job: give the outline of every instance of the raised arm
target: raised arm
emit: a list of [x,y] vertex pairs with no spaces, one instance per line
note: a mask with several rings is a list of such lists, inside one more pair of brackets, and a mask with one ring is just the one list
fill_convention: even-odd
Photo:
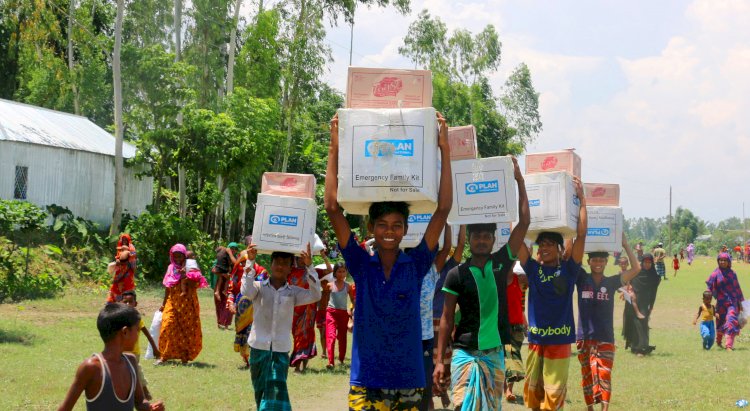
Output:
[[308,243],[306,251],[302,251],[301,254],[302,259],[306,267],[306,281],[309,285],[309,289],[297,288],[297,292],[295,300],[295,306],[304,305],[319,301],[321,297],[322,293],[320,281],[317,277],[317,273],[312,265],[311,245]]
[[459,231],[457,240],[457,244],[452,257],[456,263],[460,263],[463,259],[463,254],[465,246],[466,240],[466,225],[461,225]]
[[450,211],[452,207],[453,197],[452,177],[450,155],[450,147],[448,141],[448,125],[442,114],[438,112],[437,117],[439,128],[438,144],[441,154],[441,171],[437,207],[425,231],[424,239],[429,250],[434,250],[439,242],[439,237],[445,225]]
[[587,217],[586,202],[582,184],[579,178],[574,177],[574,185],[576,190],[576,194],[580,202],[579,213],[579,218],[576,237],[573,243],[571,257],[577,264],[581,264],[583,258],[587,231]]
[[338,113],[331,119],[330,142],[327,168],[325,182],[324,202],[326,211],[333,228],[339,244],[342,249],[347,245],[351,231],[350,226],[344,215],[343,211],[337,200],[338,182],[338,162],[339,138]]
[[621,281],[623,284],[629,282],[636,276],[637,276],[641,269],[639,262],[635,256],[633,251],[627,241],[627,237],[623,231],[622,239],[622,243],[624,248],[631,263],[631,268],[625,272],[622,273]]
[[447,259],[451,249],[452,244],[452,238],[451,226],[446,223],[444,233],[444,241],[443,246],[437,254],[434,261],[435,268],[438,273],[440,273],[445,265]]
[[247,266],[246,267],[243,276],[240,294],[249,298],[252,302],[259,293],[259,287],[255,280],[256,275],[255,266],[255,260],[257,256],[257,250],[255,244],[250,244],[247,249],[247,261],[246,265],[249,265],[249,270]]
[[514,156],[512,160],[514,167],[514,175],[518,190],[518,198],[519,220],[518,224],[513,228],[508,242],[512,255],[518,257],[525,247],[524,240],[530,224],[530,213],[524,179],[518,164],[517,160]]

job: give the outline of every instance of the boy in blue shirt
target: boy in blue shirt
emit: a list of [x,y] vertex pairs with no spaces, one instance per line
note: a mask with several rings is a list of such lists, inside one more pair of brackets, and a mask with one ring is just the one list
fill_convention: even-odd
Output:
[[571,352],[570,344],[576,341],[575,326],[573,318],[573,292],[582,262],[587,231],[587,212],[581,181],[574,177],[577,196],[580,202],[579,219],[575,238],[570,249],[570,256],[566,258],[563,252],[563,236],[555,232],[540,232],[536,239],[539,261],[530,258],[528,250],[521,246],[519,259],[528,278],[529,286],[528,321],[528,355],[526,365],[526,378],[524,388],[524,405],[532,410],[555,410],[563,408],[567,390],[568,370]]
[[438,112],[439,134],[438,145],[441,150],[442,164],[437,207],[419,245],[407,253],[400,251],[400,243],[408,228],[409,207],[405,202],[374,202],[369,209],[368,229],[374,236],[377,251],[372,257],[358,245],[340,206],[337,201],[338,179],[338,117],[331,120],[331,138],[325,187],[325,206],[344,258],[356,285],[356,292],[349,399],[349,410],[418,409],[426,384],[423,363],[420,312],[420,287],[435,258],[439,237],[452,206],[452,189],[449,145],[446,120]]

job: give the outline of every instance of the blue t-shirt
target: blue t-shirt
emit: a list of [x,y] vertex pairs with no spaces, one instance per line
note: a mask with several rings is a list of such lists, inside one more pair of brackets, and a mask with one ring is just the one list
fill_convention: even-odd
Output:
[[573,303],[572,296],[580,265],[571,258],[563,261],[561,265],[556,267],[544,267],[530,257],[523,268],[527,275],[529,283],[528,321],[529,325],[528,334],[529,343],[546,345],[561,344],[569,344],[575,342],[575,325],[573,317]]
[[576,286],[578,293],[578,317],[577,340],[594,340],[611,343],[615,343],[613,325],[614,303],[616,292],[622,285],[621,280],[621,274],[608,277],[604,276],[598,285],[594,283],[592,275],[580,268]]
[[418,246],[407,252],[400,253],[391,271],[390,278],[386,281],[378,254],[371,256],[357,244],[352,233],[349,242],[341,251],[356,286],[356,295],[354,319],[350,384],[369,388],[392,389],[418,388],[426,387],[422,351],[422,338],[420,318],[420,291],[423,278],[429,271],[436,254],[437,246],[434,251],[428,249],[423,239]]
[[459,265],[454,258],[448,259],[440,273],[440,275],[436,283],[435,292],[433,303],[433,318],[441,318],[443,310],[445,297],[444,292],[442,289],[448,272],[453,268]]

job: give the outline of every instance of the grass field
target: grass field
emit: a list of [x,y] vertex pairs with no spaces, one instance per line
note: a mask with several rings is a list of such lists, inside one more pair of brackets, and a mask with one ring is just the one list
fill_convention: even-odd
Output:
[[[708,275],[715,266],[715,260],[701,257],[691,266],[684,265],[677,277],[661,284],[652,318],[651,342],[658,348],[650,357],[638,358],[625,351],[620,334],[623,301],[616,302],[615,324],[618,350],[613,371],[613,397],[611,408],[617,410],[730,410],[739,398],[750,399],[750,338],[744,333],[736,340],[734,353],[716,349],[706,352],[702,350],[697,328],[692,325]],[[0,410],[46,410],[56,408],[65,395],[78,364],[102,347],[95,325],[96,315],[105,298],[105,291],[71,287],[63,298],[0,305]],[[233,332],[218,330],[215,325],[211,293],[200,291],[201,317],[203,328],[203,350],[195,362],[187,366],[178,365],[154,366],[151,361],[144,360],[144,369],[151,391],[172,410],[255,410],[248,370],[242,370],[240,356],[232,351]],[[289,388],[294,410],[345,410],[348,387],[348,369],[325,370],[323,359],[315,358],[306,374],[289,376]],[[580,372],[576,357],[571,357],[566,408],[574,410],[584,409],[580,384]],[[154,288],[139,290],[139,308],[148,323],[161,300],[162,290]],[[734,264],[746,295],[750,297],[750,265]],[[519,405],[503,403],[504,410],[524,409]],[[85,409],[85,399],[80,399],[76,409]],[[145,353],[145,339],[141,338],[142,350]],[[517,384],[515,392],[522,392],[522,386]],[[610,266],[607,272],[614,273],[616,267]]]

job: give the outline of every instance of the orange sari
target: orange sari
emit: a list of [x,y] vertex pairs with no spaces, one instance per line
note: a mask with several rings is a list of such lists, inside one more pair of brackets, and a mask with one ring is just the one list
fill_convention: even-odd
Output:
[[162,322],[159,338],[159,348],[162,360],[177,359],[185,362],[194,360],[202,350],[202,335],[200,319],[200,308],[197,293],[198,283],[194,281],[188,281],[188,291],[185,297],[180,295],[180,287],[172,287],[167,289],[167,300],[163,311]]

